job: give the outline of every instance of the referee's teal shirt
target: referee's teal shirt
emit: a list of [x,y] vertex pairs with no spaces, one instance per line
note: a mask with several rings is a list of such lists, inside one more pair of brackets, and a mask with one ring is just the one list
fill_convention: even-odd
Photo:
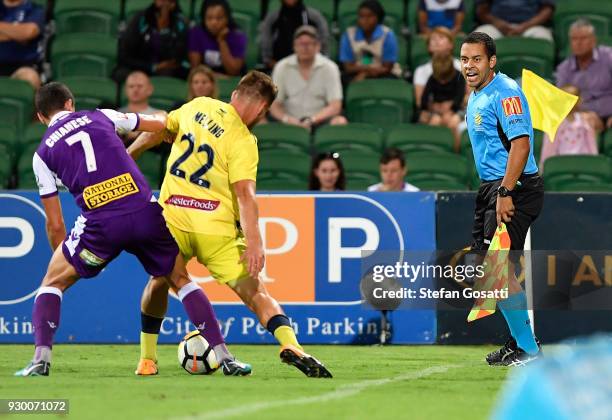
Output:
[[530,140],[530,150],[528,159],[522,174],[533,174],[539,171],[534,157],[533,150],[534,145],[531,118],[527,100],[518,84],[506,75],[498,72],[489,84],[479,91],[473,91],[469,97],[466,115],[467,128],[472,146],[477,171],[482,181],[490,181],[500,179],[505,175],[511,141],[520,137],[528,136]]

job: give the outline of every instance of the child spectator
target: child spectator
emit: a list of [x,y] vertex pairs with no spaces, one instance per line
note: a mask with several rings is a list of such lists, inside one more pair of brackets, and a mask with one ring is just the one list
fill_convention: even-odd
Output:
[[133,71],[141,71],[149,75],[185,78],[188,69],[185,63],[187,48],[187,24],[181,12],[176,0],[154,0],[151,6],[135,15],[132,19],[119,41],[118,58],[118,65],[114,73],[114,79],[121,83]]
[[454,148],[458,153],[460,144],[460,133],[457,131],[462,119],[459,113],[463,109],[466,96],[466,85],[465,80],[459,71],[454,68],[452,57],[447,55],[437,55],[433,57],[433,73],[426,85],[421,100],[421,111],[419,117],[419,123],[428,124],[434,126],[446,126],[452,130],[455,138]]
[[385,14],[383,7],[377,0],[365,0],[359,5],[358,12],[357,26],[347,28],[341,39],[339,59],[348,78],[354,81],[362,80],[366,78],[395,77],[401,76],[401,70],[398,60],[398,44],[394,32],[388,27],[382,24]]
[[420,0],[419,4],[418,19],[420,33],[427,35],[431,33],[432,29],[439,26],[448,28],[456,36],[462,29],[463,22],[465,17],[463,0]]
[[239,31],[231,13],[230,6],[226,0],[207,0],[202,3],[200,15],[202,24],[190,29],[188,46],[191,68],[200,64],[204,64],[211,68],[214,72],[230,76],[235,76],[240,74],[244,67],[247,42],[247,37],[243,32]]
[[313,159],[309,182],[309,190],[329,192],[345,190],[346,186],[346,179],[343,165],[338,154],[336,153],[321,153]]
[[282,0],[280,9],[270,11],[261,24],[259,29],[260,33],[260,45],[262,60],[265,65],[271,70],[277,62],[293,53],[293,37],[296,29],[303,25],[309,25],[316,28],[321,40],[321,51],[326,55],[328,51],[327,43],[329,36],[329,28],[326,20],[318,10],[304,5],[302,0]]
[[[580,99],[565,120],[561,124],[558,129],[555,136],[554,142],[551,142],[549,136],[545,134],[543,140],[540,163],[540,170],[542,170],[545,160],[551,156],[577,154],[585,154],[596,155],[598,152],[595,131],[585,116],[585,113],[578,111],[580,104]],[[580,92],[576,86],[567,85],[562,87],[563,90],[573,95],[580,96]]]

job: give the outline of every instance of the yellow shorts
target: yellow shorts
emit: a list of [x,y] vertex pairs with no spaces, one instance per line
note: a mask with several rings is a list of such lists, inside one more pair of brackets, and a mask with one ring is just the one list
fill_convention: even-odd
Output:
[[209,270],[212,276],[221,284],[228,284],[232,286],[239,280],[243,279],[249,275],[246,265],[239,261],[246,248],[246,244],[243,234],[234,237],[204,234],[184,231],[168,223],[168,228],[175,239],[182,255],[186,262],[194,257]]

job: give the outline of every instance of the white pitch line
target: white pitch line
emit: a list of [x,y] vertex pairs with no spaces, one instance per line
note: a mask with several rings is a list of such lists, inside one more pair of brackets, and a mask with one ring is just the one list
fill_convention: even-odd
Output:
[[436,366],[400,375],[390,378],[371,380],[367,380],[359,382],[351,383],[341,386],[330,392],[323,394],[286,400],[264,401],[204,414],[178,418],[181,420],[203,420],[233,417],[243,415],[251,415],[255,412],[275,408],[292,405],[298,405],[316,403],[322,403],[340,399],[356,395],[369,388],[377,387],[396,382],[420,379],[434,374],[443,373],[453,368],[461,367],[461,365],[443,365],[441,366]]

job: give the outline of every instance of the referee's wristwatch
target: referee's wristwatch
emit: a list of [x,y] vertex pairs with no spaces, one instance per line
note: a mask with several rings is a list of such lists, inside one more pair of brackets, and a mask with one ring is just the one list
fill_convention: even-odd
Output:
[[513,191],[508,190],[505,186],[502,186],[500,185],[497,190],[497,193],[498,197],[512,197],[514,196]]

